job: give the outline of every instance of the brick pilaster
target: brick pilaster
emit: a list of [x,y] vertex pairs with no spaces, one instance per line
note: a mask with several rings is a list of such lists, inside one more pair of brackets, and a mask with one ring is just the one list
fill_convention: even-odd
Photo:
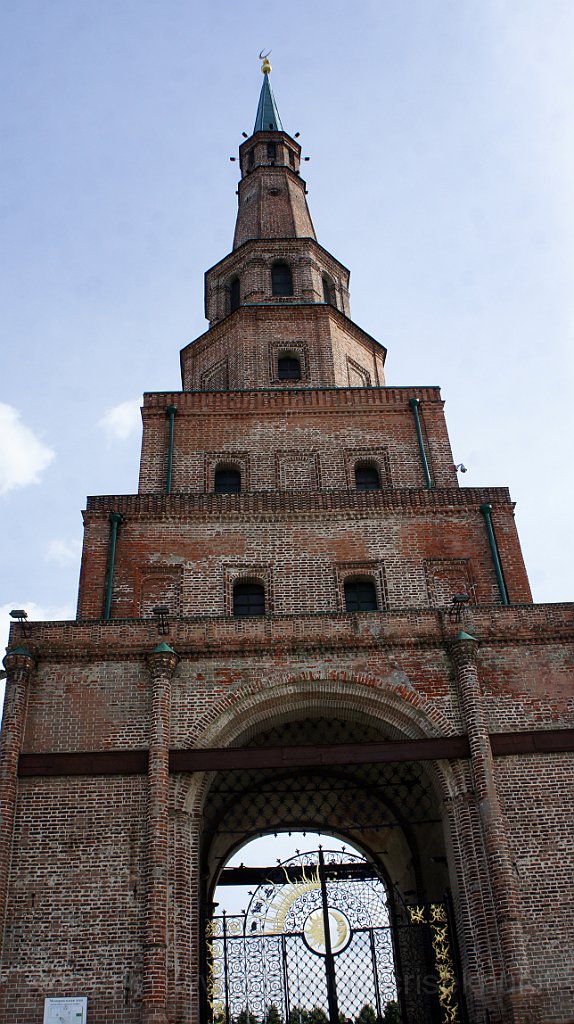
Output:
[[455,896],[455,913],[464,935],[472,937],[471,941],[465,941],[461,949],[465,996],[471,1019],[483,1020],[497,1000],[497,982],[495,961],[499,960],[500,952],[497,944],[489,933],[489,904],[487,896],[488,883],[482,850],[482,843],[477,843],[476,836],[480,829],[476,820],[477,812],[469,778],[460,791],[447,799],[444,805],[449,821],[449,834],[455,869],[459,882],[458,892]]
[[169,751],[171,680],[179,658],[167,644],[160,644],[147,659],[152,685],[149,737],[147,830],[147,880],[145,925],[142,1024],[166,1024],[167,978],[166,952],[167,948],[167,910],[169,861],[168,857],[169,833],[168,807],[169,801]]
[[521,921],[520,899],[515,880],[506,828],[497,792],[493,759],[478,673],[478,641],[462,631],[451,644],[450,651],[455,667],[461,699],[462,712],[469,739],[472,773],[489,873],[501,950],[503,972],[500,1004],[504,1013],[504,1020],[512,1024],[535,1024],[540,1019],[536,1009],[536,993],[530,980],[530,971]]
[[6,688],[0,739],[0,952],[3,944],[16,801],[18,761],[22,749],[28,700],[29,681],[35,666],[33,656],[23,647],[17,647],[8,651],[3,662],[7,674],[6,681]]

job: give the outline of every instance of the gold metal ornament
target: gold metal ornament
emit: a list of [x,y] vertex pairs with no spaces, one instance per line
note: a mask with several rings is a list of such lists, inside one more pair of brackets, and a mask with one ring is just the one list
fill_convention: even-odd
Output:
[[265,53],[262,50],[259,55],[258,59],[262,61],[261,70],[262,74],[267,74],[271,73],[272,67],[268,59],[271,49]]

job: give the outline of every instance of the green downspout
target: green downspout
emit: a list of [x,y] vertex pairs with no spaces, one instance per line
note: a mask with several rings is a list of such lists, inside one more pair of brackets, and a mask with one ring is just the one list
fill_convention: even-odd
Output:
[[121,514],[113,512],[109,515],[110,528],[109,545],[108,568],[105,601],[103,615],[103,619],[106,621],[110,619],[115,563],[117,536],[118,527],[122,520]]
[[506,587],[503,576],[498,547],[492,525],[492,506],[488,503],[480,505],[480,511],[483,515],[489,540],[490,548],[501,598],[502,604],[506,606],[510,604]]
[[171,492],[172,482],[173,454],[174,440],[174,426],[177,409],[174,405],[170,405],[165,409],[166,415],[169,419],[169,426],[167,463],[166,482],[165,492],[168,496]]
[[414,396],[409,399],[409,404],[413,412],[421,460],[425,476],[426,484],[427,489],[432,489],[432,483],[425,451],[421,427],[419,411],[420,400]]

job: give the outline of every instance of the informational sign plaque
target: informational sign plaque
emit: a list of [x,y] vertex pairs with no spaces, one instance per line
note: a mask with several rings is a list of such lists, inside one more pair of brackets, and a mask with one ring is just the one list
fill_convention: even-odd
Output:
[[45,999],[44,1016],[43,1024],[87,1024],[87,997],[51,997]]

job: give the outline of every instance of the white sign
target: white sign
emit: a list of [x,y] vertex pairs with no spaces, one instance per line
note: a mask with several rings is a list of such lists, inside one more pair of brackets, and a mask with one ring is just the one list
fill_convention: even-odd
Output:
[[46,998],[44,1009],[44,1020],[43,1024],[86,1024],[87,1020],[87,997],[63,997],[59,998]]

